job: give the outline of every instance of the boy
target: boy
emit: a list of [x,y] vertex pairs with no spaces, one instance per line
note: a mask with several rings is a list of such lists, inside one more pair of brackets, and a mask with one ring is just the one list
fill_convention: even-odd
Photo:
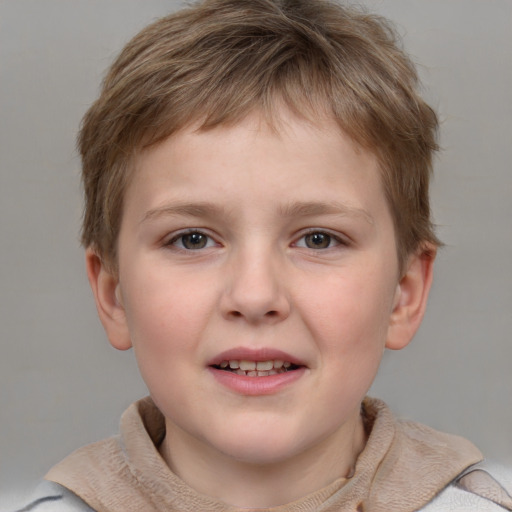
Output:
[[107,76],[101,96],[85,116],[80,136],[86,204],[82,241],[87,249],[87,269],[100,317],[112,345],[121,350],[133,347],[152,398],[134,404],[123,416],[120,436],[79,450],[49,472],[47,490],[36,503],[85,510],[237,510],[242,509],[386,511],[439,510],[460,502],[459,510],[512,510],[506,490],[477,465],[483,456],[469,442],[416,424],[396,421],[383,403],[364,397],[376,373],[384,348],[400,349],[408,344],[423,318],[438,241],[432,230],[427,190],[438,119],[417,93],[414,67],[395,43],[392,30],[380,19],[322,1],[208,1],[164,19],[145,29],[126,47]]

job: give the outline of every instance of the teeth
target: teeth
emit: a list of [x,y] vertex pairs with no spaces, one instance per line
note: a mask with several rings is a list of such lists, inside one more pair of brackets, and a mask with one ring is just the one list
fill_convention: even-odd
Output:
[[274,365],[273,361],[265,361],[261,362],[257,362],[256,365],[256,369],[259,371],[267,371],[271,370],[274,366]]
[[293,365],[289,362],[281,360],[253,361],[244,360],[224,360],[219,364],[220,368],[225,369],[229,368],[235,373],[239,375],[249,376],[253,377],[258,376],[262,376],[275,375],[283,372],[290,368]]
[[256,370],[256,362],[253,361],[241,360],[239,366],[241,370],[250,371]]

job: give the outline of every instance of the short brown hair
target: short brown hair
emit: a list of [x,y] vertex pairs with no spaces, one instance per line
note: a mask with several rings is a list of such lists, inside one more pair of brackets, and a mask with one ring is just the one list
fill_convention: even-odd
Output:
[[431,243],[438,246],[431,220],[429,201],[429,183],[438,125],[436,113],[419,96],[416,68],[401,48],[394,30],[385,19],[353,7],[343,6],[327,0],[206,0],[159,20],[145,28],[128,43],[114,63],[105,78],[100,96],[84,116],[79,138],[86,201],[81,242],[95,249],[104,260],[115,267],[117,239],[122,216],[124,193],[130,178],[134,154],[193,124],[199,122],[201,130],[238,121],[257,108],[272,122],[279,104],[284,104],[294,112],[313,120],[323,113],[335,119],[342,130],[361,146],[374,152],[380,163],[383,185],[395,224],[398,256],[401,268],[409,254]]

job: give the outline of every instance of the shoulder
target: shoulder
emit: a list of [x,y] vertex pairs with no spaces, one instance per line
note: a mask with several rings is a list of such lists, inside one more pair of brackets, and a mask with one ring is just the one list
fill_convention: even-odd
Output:
[[24,504],[12,510],[12,512],[93,512],[95,511],[73,493],[64,487],[53,482],[43,481],[26,501]]
[[471,511],[488,512],[497,512],[512,511],[512,469],[488,461],[484,461],[469,467],[464,471],[431,502],[421,512],[467,512]]

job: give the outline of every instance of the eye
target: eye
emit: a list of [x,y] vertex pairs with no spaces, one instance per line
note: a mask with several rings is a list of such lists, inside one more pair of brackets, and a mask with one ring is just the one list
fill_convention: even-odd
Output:
[[298,247],[303,247],[311,249],[327,249],[341,244],[342,242],[339,238],[335,236],[325,232],[319,231],[313,231],[302,236],[295,245]]
[[198,250],[207,248],[212,247],[216,245],[215,241],[209,236],[199,231],[192,231],[188,232],[179,234],[170,240],[166,245],[170,246],[174,246],[180,249],[189,250]]

